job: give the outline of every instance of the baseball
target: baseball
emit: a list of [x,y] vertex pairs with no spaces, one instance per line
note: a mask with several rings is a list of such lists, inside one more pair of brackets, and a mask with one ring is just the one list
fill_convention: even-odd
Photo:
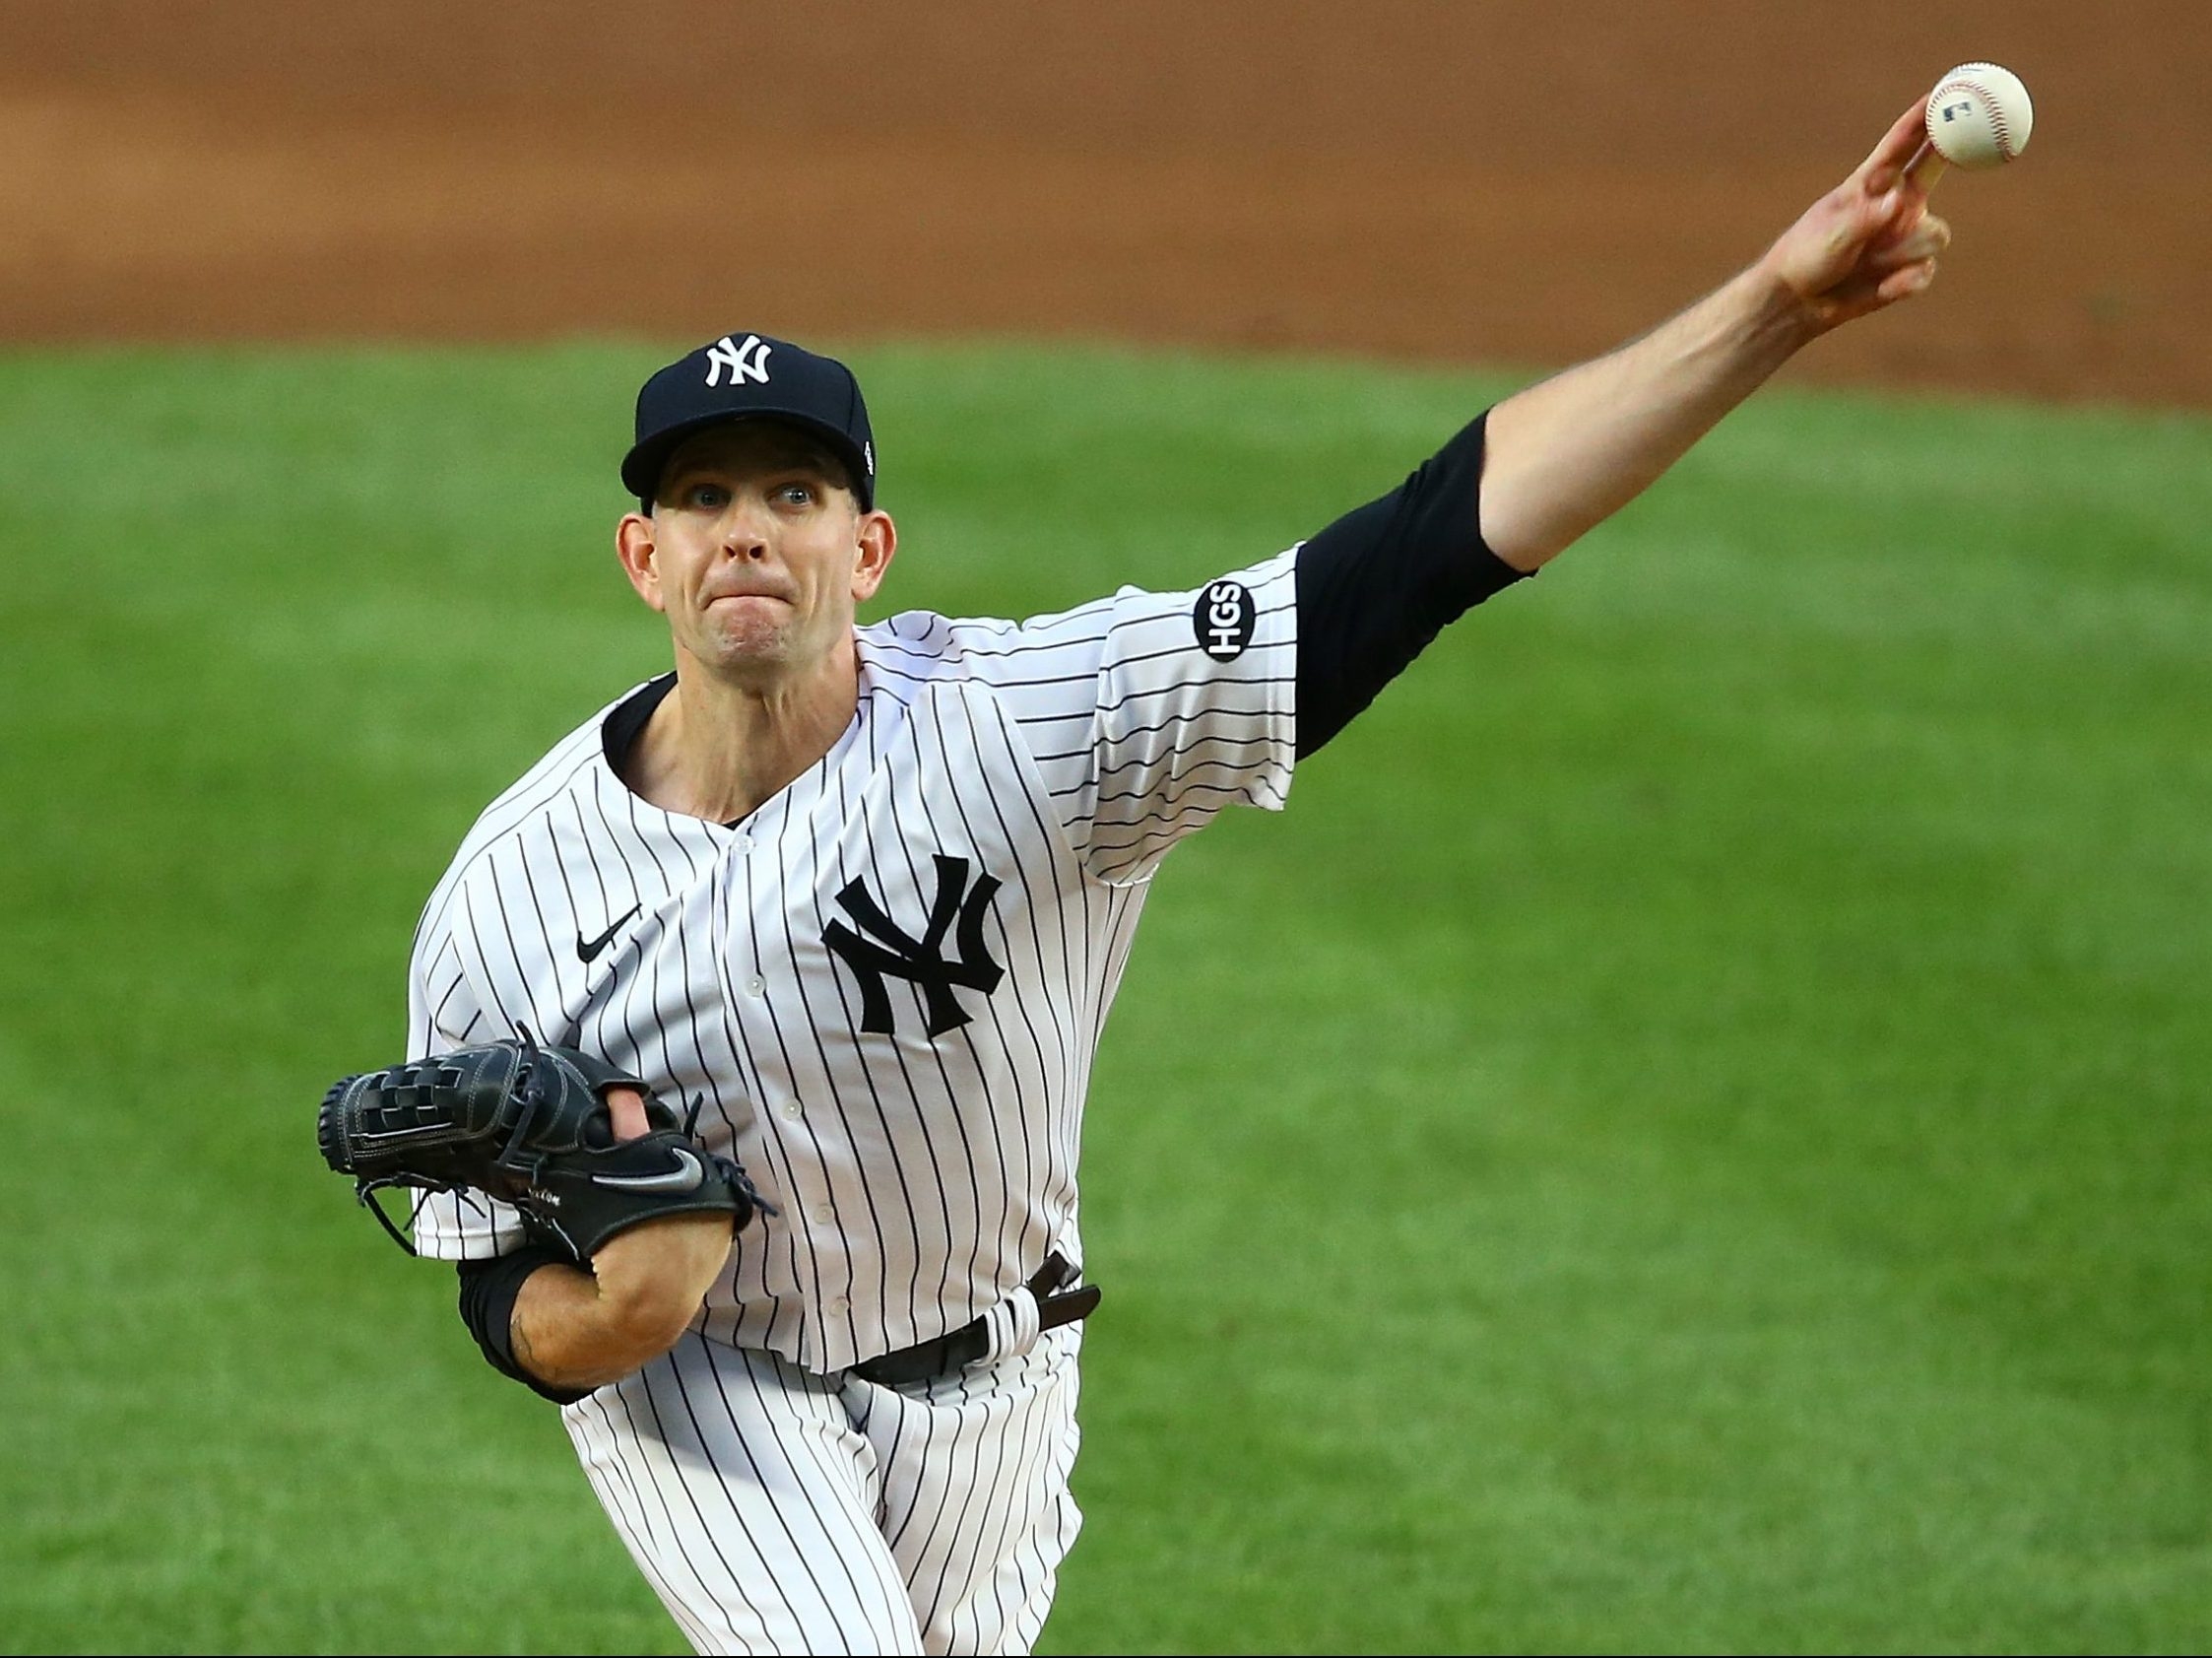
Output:
[[2033,106],[2028,92],[2017,76],[1994,63],[1966,63],[1946,73],[1930,95],[1925,119],[1927,140],[1946,162],[1966,169],[1988,169],[2015,159],[2027,146],[2033,123]]

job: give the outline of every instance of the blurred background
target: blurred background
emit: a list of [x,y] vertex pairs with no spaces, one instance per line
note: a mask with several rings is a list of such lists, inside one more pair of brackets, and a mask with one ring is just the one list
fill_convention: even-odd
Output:
[[1944,67],[2002,50],[2036,97],[2034,163],[2015,177],[1953,180],[1940,199],[1961,232],[1938,303],[1828,344],[1793,372],[1837,380],[2199,405],[2212,391],[2212,32],[2194,0],[1820,5],[1706,0],[1690,9],[1526,0],[1374,0],[1369,5],[1126,2],[1092,9],[993,0],[790,7],[672,0],[615,18],[601,4],[391,0],[351,8],[271,0],[23,0],[0,14],[1,335],[18,340],[536,336],[584,329],[709,337],[736,323],[769,332],[1086,334],[1212,346],[1343,350],[1424,361],[1560,364],[1603,349],[1746,263],[1814,193],[1837,180]]
[[1134,583],[1178,590],[1267,557],[1397,482],[1471,415],[1543,369],[1603,352],[1739,270],[1953,63],[1994,58],[2033,89],[2037,130],[2019,166],[1940,185],[1958,239],[1928,297],[1816,345],[1587,545],[1460,624],[1299,776],[1287,815],[1232,814],[1169,861],[1102,1049],[1085,1131],[1085,1263],[1109,1291],[1085,1350],[1081,1538],[1046,1651],[2201,1651],[2212,1634],[2212,9],[2189,0],[1211,3],[856,5],[12,0],[0,13],[0,1648],[9,1651],[683,1651],[590,1496],[551,1409],[487,1371],[451,1311],[451,1275],[394,1252],[313,1151],[308,1120],[331,1079],[395,1057],[411,924],[475,814],[557,739],[669,657],[609,556],[633,392],[652,367],[732,327],[797,337],[846,356],[866,382],[902,555],[880,607],[1022,617]]

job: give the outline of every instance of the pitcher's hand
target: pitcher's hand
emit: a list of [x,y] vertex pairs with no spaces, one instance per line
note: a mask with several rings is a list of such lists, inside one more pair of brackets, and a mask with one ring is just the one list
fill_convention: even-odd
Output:
[[1851,176],[1815,203],[1770,248],[1757,267],[1798,301],[1812,333],[1821,333],[1923,291],[1932,279],[1937,257],[1951,241],[1948,224],[1926,212],[1926,190],[1908,176],[1905,170],[1924,139],[1925,98],[1909,108]]

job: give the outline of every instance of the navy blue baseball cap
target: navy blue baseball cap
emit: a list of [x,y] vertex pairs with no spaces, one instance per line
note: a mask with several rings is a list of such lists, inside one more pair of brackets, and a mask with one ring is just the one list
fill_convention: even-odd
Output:
[[845,365],[789,343],[748,333],[743,336],[725,335],[655,372],[640,389],[636,404],[635,441],[620,465],[624,487],[649,508],[668,458],[683,440],[698,431],[729,421],[763,417],[783,420],[810,431],[847,462],[857,497],[864,511],[874,507],[876,473],[871,425],[857,379]]

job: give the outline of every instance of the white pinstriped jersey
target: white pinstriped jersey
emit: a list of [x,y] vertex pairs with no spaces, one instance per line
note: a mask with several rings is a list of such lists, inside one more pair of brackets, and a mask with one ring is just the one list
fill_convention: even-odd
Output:
[[[481,816],[423,911],[410,971],[411,1057],[513,1034],[518,1026],[632,1069],[672,1103],[702,1095],[701,1139],[738,1157],[782,1216],[747,1231],[702,1313],[704,1334],[826,1372],[958,1328],[1000,1301],[1055,1248],[1079,1262],[1076,1156],[1091,1061],[1154,869],[1176,842],[1233,802],[1280,808],[1294,763],[1295,550],[1188,593],[1123,592],[1075,610],[1019,624],[910,613],[857,630],[860,692],[854,720],[819,763],[734,827],[669,814],[633,795],[605,760],[600,713],[565,739]],[[420,1205],[415,1241],[426,1256],[481,1259],[520,1243],[519,1218],[501,1206],[442,1196]]]

